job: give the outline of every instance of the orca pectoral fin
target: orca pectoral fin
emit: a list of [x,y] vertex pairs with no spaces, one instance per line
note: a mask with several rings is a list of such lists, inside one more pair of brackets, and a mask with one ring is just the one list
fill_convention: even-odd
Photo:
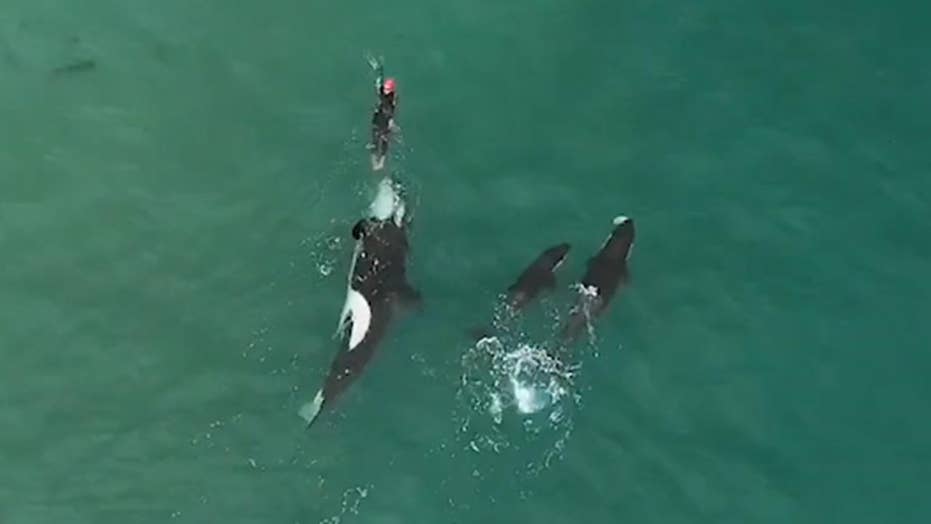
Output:
[[325,401],[322,388],[316,395],[313,401],[303,404],[298,413],[298,414],[306,423],[305,428],[309,429],[321,412],[324,402]]

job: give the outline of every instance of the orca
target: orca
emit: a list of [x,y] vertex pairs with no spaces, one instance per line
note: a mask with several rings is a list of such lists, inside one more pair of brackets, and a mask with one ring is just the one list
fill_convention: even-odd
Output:
[[51,74],[57,76],[74,74],[88,72],[95,70],[97,66],[96,61],[92,59],[82,59],[54,68],[51,72]]
[[[532,263],[523,270],[514,283],[507,288],[504,299],[509,315],[518,312],[538,297],[542,292],[552,290],[556,284],[555,272],[563,264],[570,250],[570,244],[564,242],[550,247],[541,252]],[[478,327],[471,330],[472,338],[479,339],[489,337],[491,330],[484,327]]]
[[590,321],[602,315],[621,286],[629,282],[628,260],[635,241],[635,228],[633,219],[625,216],[618,216],[613,221],[614,228],[597,253],[587,261],[587,269],[579,283],[580,293],[578,299],[571,309],[561,335],[563,341],[569,343],[573,342]]
[[403,202],[395,191],[390,179],[382,180],[378,196],[372,204],[370,216],[358,221],[351,230],[356,244],[349,275],[346,298],[337,330],[340,340],[340,349],[332,362],[324,384],[313,400],[302,407],[299,413],[309,428],[318,417],[324,407],[329,405],[357,379],[371,360],[400,311],[407,308],[419,306],[422,302],[421,294],[407,280],[407,260],[409,252],[408,235],[409,222],[405,219]]

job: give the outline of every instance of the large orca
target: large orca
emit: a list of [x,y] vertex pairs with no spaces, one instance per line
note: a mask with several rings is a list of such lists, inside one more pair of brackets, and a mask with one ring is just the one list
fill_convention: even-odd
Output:
[[356,223],[351,234],[357,241],[350,271],[346,297],[337,332],[341,339],[341,347],[332,363],[324,384],[312,402],[301,407],[300,414],[307,422],[308,427],[315,421],[324,406],[328,405],[356,379],[370,361],[392,322],[403,307],[420,305],[422,295],[408,282],[406,271],[409,250],[407,232],[409,222],[405,220],[403,202],[395,191],[390,179],[382,180],[378,195],[372,205],[371,216]]
[[[560,267],[567,257],[570,247],[569,243],[561,243],[548,248],[538,255],[534,261],[522,271],[514,283],[507,288],[504,301],[508,313],[512,314],[521,310],[543,292],[553,289],[556,284],[555,272]],[[484,327],[472,328],[471,333],[474,338],[478,339],[490,336],[491,329]]]
[[629,279],[628,261],[635,239],[634,219],[620,215],[613,220],[614,228],[597,253],[589,259],[586,270],[580,282],[580,296],[570,311],[569,316],[562,332],[563,341],[572,342],[589,322],[603,313],[621,285],[627,283]]

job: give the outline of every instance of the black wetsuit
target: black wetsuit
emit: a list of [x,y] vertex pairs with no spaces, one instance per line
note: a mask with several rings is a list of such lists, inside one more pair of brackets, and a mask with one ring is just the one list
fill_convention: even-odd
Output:
[[379,86],[378,91],[379,103],[372,117],[372,144],[376,155],[381,156],[386,156],[390,139],[390,125],[396,111],[396,94],[392,92],[388,94],[384,93],[382,86]]

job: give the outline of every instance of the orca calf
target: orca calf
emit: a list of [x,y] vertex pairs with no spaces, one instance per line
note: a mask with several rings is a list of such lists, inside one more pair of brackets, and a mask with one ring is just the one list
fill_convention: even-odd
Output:
[[[555,272],[560,267],[567,257],[570,247],[569,243],[562,243],[546,249],[520,274],[516,281],[507,288],[505,298],[505,305],[508,309],[508,313],[516,313],[533,301],[543,292],[553,289],[556,284]],[[484,327],[478,327],[471,330],[472,336],[476,339],[490,337],[491,329]]]
[[406,270],[409,248],[403,202],[394,190],[390,180],[386,178],[382,182],[379,195],[373,203],[371,216],[356,223],[352,230],[356,245],[350,272],[346,298],[340,319],[338,330],[341,340],[341,347],[332,363],[324,384],[312,402],[301,407],[300,416],[306,420],[308,428],[315,421],[323,408],[331,403],[357,379],[370,361],[392,322],[403,307],[416,306],[421,303],[421,295],[407,280]]
[[569,343],[573,342],[581,331],[586,327],[591,319],[595,319],[605,311],[619,288],[629,281],[628,261],[635,239],[634,219],[620,215],[613,220],[614,228],[597,253],[587,261],[587,269],[580,282],[580,295],[571,310],[561,334],[562,341]]

